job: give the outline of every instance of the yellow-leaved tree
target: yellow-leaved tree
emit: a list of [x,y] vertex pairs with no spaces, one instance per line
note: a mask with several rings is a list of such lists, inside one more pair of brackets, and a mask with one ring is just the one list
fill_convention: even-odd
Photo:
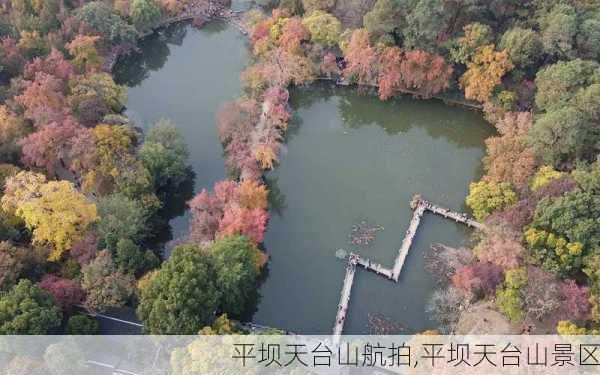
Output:
[[467,70],[460,79],[460,84],[465,89],[465,98],[476,100],[480,102],[487,102],[489,99],[495,87],[501,83],[501,79],[513,66],[509,59],[506,51],[496,52],[492,43],[478,48],[473,56],[471,61],[467,63]]
[[516,202],[517,196],[509,183],[503,182],[498,183],[487,181],[471,182],[469,189],[469,194],[466,199],[466,205],[472,209],[475,218],[480,221],[484,220],[488,215],[495,211],[500,210]]
[[14,214],[24,220],[27,227],[32,231],[34,244],[43,245],[50,245],[52,249],[48,259],[53,262],[61,258],[62,253],[70,248],[72,243],[82,238],[88,226],[97,219],[96,205],[88,201],[84,195],[77,191],[71,182],[65,181],[47,181],[44,175],[24,170],[6,181],[5,193],[1,201],[3,209]]

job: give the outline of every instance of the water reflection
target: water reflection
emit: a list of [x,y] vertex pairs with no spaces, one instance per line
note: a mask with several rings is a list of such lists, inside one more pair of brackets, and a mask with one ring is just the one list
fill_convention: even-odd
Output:
[[168,185],[160,189],[156,194],[161,202],[161,208],[149,219],[150,233],[153,235],[147,241],[149,246],[154,249],[159,250],[163,248],[168,242],[174,240],[173,232],[170,224],[172,220],[185,214],[187,210],[187,202],[194,197],[194,184],[195,174],[189,166],[186,178],[177,185]]
[[268,195],[269,211],[278,215],[281,216],[287,207],[285,194],[281,191],[278,185],[277,177],[272,177],[266,176],[264,181],[268,189]]
[[188,23],[177,23],[161,31],[157,34],[145,38],[138,43],[138,50],[131,53],[121,59],[114,70],[114,75],[118,83],[130,87],[134,87],[140,85],[143,81],[149,77],[150,72],[160,70],[164,66],[170,55],[170,49],[169,45],[181,46],[189,28]]

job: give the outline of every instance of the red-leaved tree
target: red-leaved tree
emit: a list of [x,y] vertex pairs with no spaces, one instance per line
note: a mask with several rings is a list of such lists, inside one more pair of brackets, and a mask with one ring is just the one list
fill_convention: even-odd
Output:
[[25,117],[33,121],[36,126],[40,127],[52,122],[61,122],[69,115],[70,111],[64,95],[64,82],[60,79],[44,72],[36,72],[34,81],[26,81],[24,90],[22,94],[15,97],[16,102],[25,108],[24,113]]
[[505,226],[488,226],[485,231],[483,238],[479,244],[475,247],[474,251],[480,262],[487,262],[495,264],[505,269],[509,269],[519,267],[523,259],[525,251],[520,242],[521,234]]
[[359,84],[367,85],[376,83],[377,73],[377,54],[375,49],[370,45],[369,38],[369,32],[365,29],[357,29],[352,34],[344,55],[346,66],[343,72],[344,77],[347,79],[355,78]]
[[475,262],[477,263],[459,268],[452,277],[453,286],[463,293],[467,298],[474,298],[481,297],[493,294],[496,288],[503,280],[503,273],[502,268],[494,264],[486,262]]
[[256,244],[262,242],[268,217],[266,210],[267,202],[267,196],[266,189],[256,181],[244,181],[240,183],[227,180],[215,183],[213,194],[205,190],[188,202],[192,216],[190,223],[189,235],[191,240],[198,243],[205,243],[224,236],[239,234],[245,236]]
[[577,285],[575,281],[568,279],[561,283],[561,290],[564,300],[562,304],[562,308],[565,319],[586,319],[590,313],[589,292],[589,288],[584,286]]
[[396,90],[400,89],[402,85],[401,65],[402,59],[402,50],[395,46],[385,48],[379,59],[379,71],[378,84],[379,98],[382,100],[386,100],[393,96]]
[[302,42],[310,38],[310,34],[307,28],[303,25],[302,20],[298,17],[293,17],[288,19],[283,28],[281,36],[279,38],[279,45],[283,48],[290,52],[294,52],[298,51]]
[[453,70],[451,66],[447,64],[442,56],[418,50],[406,52],[400,68],[402,73],[403,84],[409,89],[417,91],[418,95],[424,97],[430,97],[449,87],[449,80],[452,74]]
[[236,205],[230,205],[225,211],[219,226],[218,237],[229,236],[238,234],[246,237],[256,244],[261,243],[263,239],[267,221],[268,219],[268,215],[266,211],[258,208],[254,209],[246,209],[239,207]]
[[330,77],[333,75],[341,74],[337,64],[337,60],[335,55],[331,52],[324,53],[323,59],[320,65],[320,72],[328,77]]
[[34,80],[38,72],[42,72],[53,76],[66,82],[74,73],[74,69],[70,62],[64,59],[64,57],[62,53],[54,48],[51,51],[45,58],[37,57],[35,58],[25,66],[23,74],[24,79],[29,80]]
[[81,304],[85,296],[85,294],[78,281],[64,278],[61,278],[54,275],[46,274],[39,284],[40,287],[50,293],[55,299],[60,307],[65,311],[70,311],[74,305]]
[[45,168],[50,174],[54,174],[55,169],[61,160],[64,162],[66,157],[70,155],[73,142],[79,132],[85,130],[71,116],[60,122],[52,122],[46,125],[36,132],[29,135],[20,141],[22,148],[22,160],[25,165]]

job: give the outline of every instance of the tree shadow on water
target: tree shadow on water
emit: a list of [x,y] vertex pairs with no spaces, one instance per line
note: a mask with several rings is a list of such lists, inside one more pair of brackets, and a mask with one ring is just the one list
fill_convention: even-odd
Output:
[[265,177],[265,183],[268,189],[268,198],[269,208],[270,212],[275,212],[279,217],[283,216],[283,213],[287,207],[286,200],[286,196],[282,192],[278,185],[278,179],[274,176],[269,177]]
[[159,70],[163,68],[170,55],[170,49],[169,45],[181,46],[190,28],[189,23],[184,22],[175,24],[150,35],[139,41],[137,50],[132,52],[127,55],[122,57],[114,68],[114,75],[117,83],[131,87],[135,87],[148,78],[150,72]]
[[187,202],[194,197],[194,185],[195,175],[191,168],[188,168],[186,178],[177,185],[170,184],[158,190],[157,195],[163,205],[149,221],[152,228],[152,237],[148,239],[148,244],[155,248],[162,248],[165,244],[173,239],[172,229],[169,223],[172,219],[179,217],[185,214],[187,210]]

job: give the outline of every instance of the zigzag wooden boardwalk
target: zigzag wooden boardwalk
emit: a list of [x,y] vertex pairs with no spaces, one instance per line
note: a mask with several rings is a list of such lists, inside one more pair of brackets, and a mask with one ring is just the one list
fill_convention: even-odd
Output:
[[357,264],[370,271],[394,281],[398,283],[400,274],[403,268],[424,213],[428,211],[462,224],[481,230],[485,228],[484,225],[470,218],[465,213],[460,213],[441,207],[421,198],[419,195],[415,195],[411,201],[410,205],[413,210],[413,215],[406,232],[394,263],[393,270],[352,253],[349,254],[347,263],[345,276],[333,330],[333,340],[334,348],[338,348],[343,330],[350,298],[352,286]]

